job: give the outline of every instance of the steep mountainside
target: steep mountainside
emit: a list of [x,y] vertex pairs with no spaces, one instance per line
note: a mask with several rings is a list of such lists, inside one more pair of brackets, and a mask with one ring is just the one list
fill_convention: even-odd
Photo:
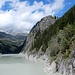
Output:
[[36,40],[36,36],[37,38],[41,32],[41,35],[44,31],[46,29],[52,24],[54,24],[54,22],[58,19],[56,17],[48,16],[44,17],[43,19],[40,19],[42,20],[37,23],[36,24],[31,30],[27,37],[25,46],[24,51],[28,51],[32,49],[32,45],[34,45],[34,41]]
[[23,46],[24,41],[26,37],[27,36],[20,35],[12,36],[14,35],[7,34],[4,32],[0,32],[0,53],[5,54],[15,53],[19,53],[21,50]]
[[[25,45],[23,49],[24,50],[23,52],[28,54],[28,56],[32,55],[32,53],[35,57],[36,55],[38,59],[39,58],[42,56],[46,55],[48,58],[50,64],[54,63],[56,64],[55,71],[53,72],[58,72],[64,75],[75,75],[75,4],[69,11],[64,14],[61,18],[57,19],[55,18],[57,17],[54,17],[48,16],[44,18],[33,27],[31,31],[27,37],[27,39]],[[44,59],[45,61],[45,56]],[[51,18],[48,18],[49,17]],[[51,69],[50,70],[51,72]]]

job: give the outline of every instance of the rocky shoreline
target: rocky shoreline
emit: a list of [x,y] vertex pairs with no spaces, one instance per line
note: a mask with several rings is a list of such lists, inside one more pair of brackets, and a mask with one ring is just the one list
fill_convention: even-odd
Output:
[[56,64],[54,60],[51,65],[49,62],[50,62],[49,58],[45,55],[43,55],[39,58],[38,59],[38,55],[33,55],[35,54],[28,55],[28,53],[25,53],[24,55],[25,59],[32,61],[38,62],[38,61],[44,65],[44,69],[43,67],[44,72],[50,75],[63,75],[58,72],[56,72]]
[[75,75],[75,59],[70,59],[72,60],[69,59],[67,63],[65,62],[67,61],[63,60],[57,64],[54,60],[50,65],[50,60],[47,55],[41,55],[39,58],[37,54],[30,54],[30,55],[26,52],[24,55],[27,60],[38,62],[38,61],[42,63],[44,66],[43,71],[44,69],[44,72],[48,73],[50,75]]

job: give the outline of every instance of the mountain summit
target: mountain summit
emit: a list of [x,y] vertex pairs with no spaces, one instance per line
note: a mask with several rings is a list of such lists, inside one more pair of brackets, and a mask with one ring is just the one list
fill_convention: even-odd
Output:
[[35,26],[31,29],[30,33],[28,34],[25,46],[24,51],[28,51],[31,50],[32,46],[36,40],[37,37],[41,35],[38,35],[41,33],[42,34],[46,28],[47,29],[50,25],[54,24],[57,19],[55,15],[55,17],[49,16],[47,16],[42,19],[40,20],[42,21],[37,22]]

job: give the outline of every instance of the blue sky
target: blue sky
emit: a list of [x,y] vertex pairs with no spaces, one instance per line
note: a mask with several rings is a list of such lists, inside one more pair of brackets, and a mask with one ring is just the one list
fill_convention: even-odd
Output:
[[58,13],[57,14],[58,17],[62,17],[60,16],[64,15],[64,13],[66,13],[71,7],[75,5],[75,0],[65,0],[64,3],[64,8]]
[[75,0],[0,0],[0,31],[3,31],[8,32],[13,31],[13,33],[18,32],[29,32],[32,27],[41,19],[46,16],[50,15],[55,16],[53,15],[60,17],[66,12],[74,5],[75,5]]
[[8,1],[6,2],[2,5],[1,9],[5,11],[8,10],[8,11],[12,9],[13,9],[11,5],[12,2]]
[[[64,0],[64,8],[62,10],[55,14],[56,16],[60,17],[67,11],[75,4],[75,0]],[[12,2],[11,1],[7,1],[3,4],[5,5],[2,5],[1,9],[5,11],[8,10],[8,11],[14,8],[11,6]],[[55,1],[53,0],[35,0],[38,2],[42,1],[44,4],[49,4]],[[29,3],[31,6],[34,2],[34,0],[18,0],[21,2],[29,1]]]

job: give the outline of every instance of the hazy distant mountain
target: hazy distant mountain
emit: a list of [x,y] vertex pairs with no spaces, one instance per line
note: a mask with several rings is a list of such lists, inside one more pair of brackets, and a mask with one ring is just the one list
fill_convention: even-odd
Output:
[[7,34],[4,32],[0,32],[0,40],[2,37],[2,39],[6,38],[4,39],[10,39],[14,40],[15,38],[15,37],[9,34]]
[[16,35],[14,35],[8,34],[4,32],[0,32],[0,40],[2,37],[2,39],[15,40],[25,40],[25,39],[27,35],[26,33],[19,33]]
[[19,40],[25,40],[26,36],[27,38],[27,33],[19,33],[14,36],[14,37]]
[[0,32],[0,53],[5,54],[15,53],[19,53],[21,50],[23,46],[23,44],[26,38],[26,37],[25,33],[24,35],[19,34],[15,36],[8,34],[7,34],[4,32]]

